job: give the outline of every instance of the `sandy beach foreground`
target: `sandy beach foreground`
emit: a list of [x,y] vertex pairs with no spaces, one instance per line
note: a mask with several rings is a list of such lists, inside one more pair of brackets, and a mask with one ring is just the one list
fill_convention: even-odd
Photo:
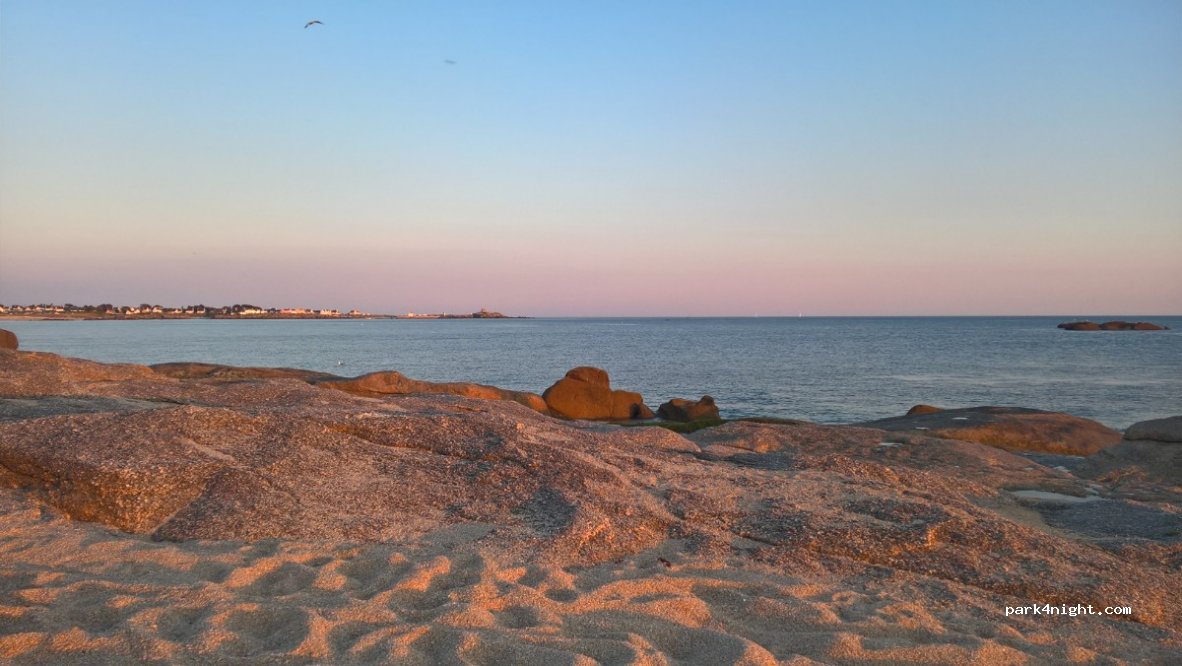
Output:
[[[358,395],[289,376],[239,375],[181,380],[142,366],[102,364],[39,353],[0,350],[0,659],[10,663],[114,663],[829,664],[1177,663],[1182,651],[1182,526],[1178,481],[1145,464],[1145,446],[1182,444],[1134,442],[1141,458],[1047,456],[1035,459],[977,443],[865,427],[733,422],[689,434],[556,419],[511,400],[442,395]],[[1130,615],[1007,614],[1007,608],[1040,605],[1129,607]]]

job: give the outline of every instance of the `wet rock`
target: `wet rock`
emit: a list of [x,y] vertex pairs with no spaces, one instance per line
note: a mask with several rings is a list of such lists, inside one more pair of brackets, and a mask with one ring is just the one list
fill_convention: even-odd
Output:
[[657,413],[659,417],[671,421],[688,422],[719,418],[719,411],[712,397],[705,395],[697,401],[675,398],[659,406]]
[[14,421],[60,415],[108,412],[131,412],[175,406],[167,401],[147,401],[123,398],[46,396],[34,398],[0,398],[0,421]]

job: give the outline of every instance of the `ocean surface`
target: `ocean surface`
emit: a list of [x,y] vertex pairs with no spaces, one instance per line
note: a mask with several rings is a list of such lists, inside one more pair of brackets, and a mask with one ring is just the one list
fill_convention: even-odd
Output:
[[[950,407],[1009,405],[1069,412],[1122,429],[1140,420],[1182,414],[1182,317],[1141,317],[1172,328],[1161,332],[1068,332],[1056,328],[1062,317],[950,318],[616,318],[464,320],[283,320],[7,321],[0,325],[17,333],[23,350],[39,350],[109,362],[153,363],[179,361],[303,368],[350,376],[391,368],[414,378],[436,381],[468,381],[540,393],[573,366],[592,365],[608,370],[614,387],[641,392],[652,408],[672,397],[714,396],[724,417],[773,416],[840,424],[899,415],[918,402]],[[1096,322],[1121,317],[1090,316]]]

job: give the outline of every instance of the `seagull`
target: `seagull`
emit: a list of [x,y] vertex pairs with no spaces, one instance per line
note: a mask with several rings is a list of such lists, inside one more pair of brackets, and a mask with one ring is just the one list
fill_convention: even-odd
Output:
[[307,22],[304,27],[306,29],[313,25],[323,25],[323,23],[319,20],[312,20],[308,22]]

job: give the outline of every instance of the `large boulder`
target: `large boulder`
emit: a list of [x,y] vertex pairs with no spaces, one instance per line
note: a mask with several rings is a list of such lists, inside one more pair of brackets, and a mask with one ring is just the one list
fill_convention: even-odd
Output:
[[697,401],[675,398],[661,405],[658,409],[658,417],[671,421],[688,422],[719,418],[719,411],[712,397],[707,394]]
[[19,343],[16,335],[12,332],[5,329],[0,329],[0,349],[13,350],[17,350],[19,346]]
[[552,413],[565,418],[587,420],[624,420],[653,418],[653,413],[644,403],[640,393],[611,389],[608,374],[602,369],[586,366],[581,366],[572,369],[543,393],[542,397]]
[[856,425],[892,431],[914,431],[935,437],[976,442],[1010,450],[1078,455],[1089,455],[1120,442],[1121,433],[1092,420],[1063,413],[1013,407],[979,407],[975,408],[952,409],[865,422]]
[[943,411],[943,408],[925,404],[917,404],[908,410],[906,416],[911,416],[936,413]]
[[1136,423],[1128,428],[1124,435],[1124,440],[1149,440],[1166,443],[1182,443],[1182,416],[1175,416],[1165,418],[1149,420]]

